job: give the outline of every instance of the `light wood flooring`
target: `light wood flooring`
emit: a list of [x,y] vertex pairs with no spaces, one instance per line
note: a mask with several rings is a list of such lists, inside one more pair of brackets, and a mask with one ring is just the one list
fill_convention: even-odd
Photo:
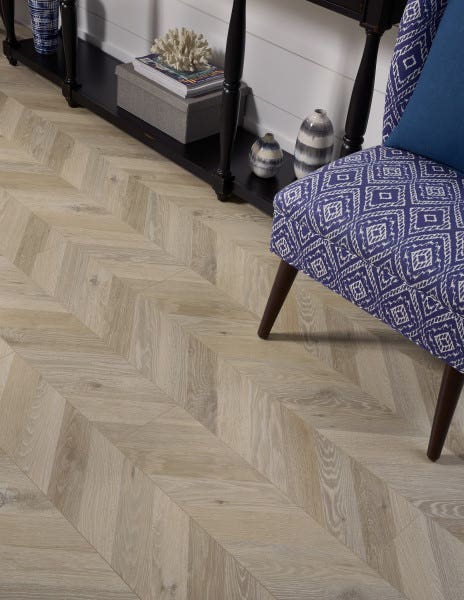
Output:
[[256,330],[278,262],[268,251],[271,219],[245,204],[219,203],[207,185],[83,109],[68,109],[57,88],[23,67],[12,68],[0,58],[0,531],[0,599],[25,599],[260,600],[463,600],[464,590],[464,406],[459,406],[444,456],[437,465],[426,460],[425,450],[440,377],[440,363],[366,314],[305,277],[299,276],[270,341],[258,340]]

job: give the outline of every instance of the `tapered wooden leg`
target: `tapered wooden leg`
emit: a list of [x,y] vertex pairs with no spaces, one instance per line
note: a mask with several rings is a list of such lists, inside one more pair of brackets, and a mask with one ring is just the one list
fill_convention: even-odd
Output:
[[444,370],[430,437],[428,448],[427,455],[430,460],[435,461],[439,459],[444,445],[451,422],[464,384],[464,375],[452,367],[447,365]]
[[297,269],[282,260],[279,266],[270,295],[258,330],[258,336],[263,339],[267,339],[269,335],[286,298],[298,273]]
[[15,13],[14,8],[14,0],[0,0],[1,13],[6,32],[6,38],[3,42],[3,51],[11,65],[15,66],[17,65],[17,61],[13,53],[13,49],[19,46],[15,33],[14,16]]
[[73,98],[73,91],[78,87],[76,79],[77,65],[77,45],[78,41],[77,30],[76,0],[60,0],[60,8],[62,24],[62,31],[63,47],[65,58],[66,73],[62,86],[62,92],[68,103],[72,107],[79,106]]

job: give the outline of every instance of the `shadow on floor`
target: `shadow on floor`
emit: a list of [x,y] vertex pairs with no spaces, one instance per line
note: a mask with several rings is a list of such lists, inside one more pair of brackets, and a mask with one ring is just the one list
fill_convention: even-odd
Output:
[[273,333],[269,336],[269,340],[278,341],[308,342],[311,343],[334,343],[352,345],[360,343],[374,346],[379,345],[386,346],[384,345],[399,347],[410,347],[410,342],[406,339],[402,339],[398,336],[393,336],[390,338],[377,338],[373,336],[364,336],[358,335],[355,337],[350,333],[339,332],[329,333],[322,332],[320,333],[305,334],[301,333]]

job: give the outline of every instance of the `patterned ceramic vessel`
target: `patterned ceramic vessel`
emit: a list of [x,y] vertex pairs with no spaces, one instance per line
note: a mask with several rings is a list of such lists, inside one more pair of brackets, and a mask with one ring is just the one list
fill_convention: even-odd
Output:
[[42,54],[52,54],[56,52],[58,44],[59,5],[59,0],[28,0],[30,12],[33,35],[34,47],[37,53]]
[[294,168],[296,177],[299,179],[303,178],[332,160],[334,144],[334,132],[332,122],[328,117],[326,111],[321,109],[317,109],[309,117],[304,120],[299,131],[296,143],[294,157]]
[[283,159],[283,153],[279,144],[272,133],[268,133],[261,138],[258,138],[251,148],[249,156],[251,168],[256,176],[263,178],[270,178],[275,176],[282,165]]

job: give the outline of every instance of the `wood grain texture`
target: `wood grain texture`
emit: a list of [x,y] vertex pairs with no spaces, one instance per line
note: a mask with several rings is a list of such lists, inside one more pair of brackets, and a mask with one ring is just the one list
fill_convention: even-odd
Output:
[[[69,315],[67,324],[71,336],[63,359],[62,346],[66,324],[62,321],[54,344],[55,321],[42,317],[41,306],[45,299],[24,274],[5,261],[5,271],[0,270],[0,291],[5,280],[16,288],[17,300],[14,332],[0,329],[0,335],[5,334],[12,351],[0,363],[2,383],[0,409],[12,415],[12,426],[1,434],[19,465],[23,462],[21,451],[27,444],[34,416],[54,409],[57,400],[50,402],[52,392],[61,398],[61,422],[50,438],[53,456],[48,451],[38,456],[30,477],[36,474],[53,505],[93,544],[95,548],[141,598],[195,598],[205,572],[205,563],[191,554],[207,542],[207,561],[213,561],[215,576],[210,583],[217,597],[226,597],[230,590],[245,589],[248,598],[306,598],[311,590],[318,590],[316,597],[328,599],[352,589],[359,597],[374,598],[379,591],[386,598],[403,598],[401,594],[327,532],[320,525],[184,409],[167,402],[165,411],[146,424],[123,424],[113,417],[119,405],[106,406],[107,416],[103,418],[103,409],[94,420],[81,401],[81,380],[86,372],[94,384],[103,369],[107,374],[114,373],[108,362],[114,357],[116,370],[121,361],[111,350],[101,346],[98,338]],[[332,556],[331,572],[339,573],[335,582],[317,566],[325,561]],[[156,387],[134,372],[128,402],[137,397],[137,379]],[[22,309],[23,294],[37,298],[36,310]],[[88,397],[98,403],[99,386],[91,385],[86,388]],[[35,323],[40,327],[43,343],[29,332]],[[346,568],[354,574],[345,583],[343,574]],[[300,556],[301,564],[295,565],[293,552]],[[70,349],[73,337],[78,340],[72,353]],[[46,308],[52,309],[52,299],[47,299]],[[66,368],[71,358],[76,369]],[[272,557],[272,569],[266,557]],[[76,382],[80,393],[76,396]]]
[[0,444],[56,507],[142,599],[201,599],[206,598],[425,599],[425,588],[441,600],[464,594],[464,481],[462,477],[464,441],[464,410],[459,407],[447,449],[440,464],[432,465],[425,459],[425,449],[440,372],[439,363],[369,316],[307,278],[299,277],[269,342],[256,338],[257,326],[278,261],[267,252],[271,220],[247,205],[218,204],[207,186],[82,109],[68,110],[54,88],[22,67],[13,72],[0,61],[0,413]]
[[137,600],[136,596],[99,555],[67,521],[46,497],[20,470],[6,453],[0,449],[0,599],[5,600],[64,600]]

